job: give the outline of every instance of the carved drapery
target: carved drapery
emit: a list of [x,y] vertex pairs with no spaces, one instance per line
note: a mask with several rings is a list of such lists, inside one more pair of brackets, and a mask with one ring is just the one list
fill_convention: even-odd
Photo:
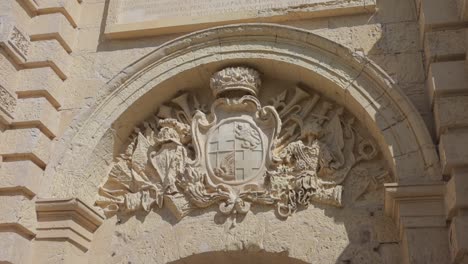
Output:
[[272,205],[280,217],[288,217],[302,207],[315,203],[338,207],[348,206],[362,202],[367,203],[375,201],[382,203],[380,190],[391,178],[382,161],[376,146],[354,118],[344,108],[323,98],[318,94],[310,94],[307,89],[298,86],[285,90],[262,103],[259,99],[261,80],[260,75],[256,70],[245,67],[228,67],[214,74],[209,84],[215,98],[210,107],[200,104],[195,95],[182,93],[160,107],[156,115],[135,129],[135,133],[130,137],[128,146],[113,164],[106,181],[98,192],[100,196],[96,203],[109,215],[134,212],[140,210],[148,211],[165,206],[169,207],[178,219],[199,208],[204,208],[217,204],[220,212],[227,215],[246,214],[253,204]]

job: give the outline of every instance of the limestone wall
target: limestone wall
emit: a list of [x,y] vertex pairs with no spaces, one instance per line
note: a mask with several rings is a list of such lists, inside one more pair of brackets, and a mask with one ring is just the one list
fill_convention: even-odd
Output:
[[[196,19],[189,17],[141,17],[142,8],[119,15],[119,0],[0,0],[0,205],[0,263],[136,263],[190,261],[203,261],[204,257],[227,261],[237,256],[218,257],[225,251],[257,253],[276,254],[311,263],[355,263],[359,250],[353,243],[376,249],[384,263],[464,263],[468,249],[466,203],[468,144],[468,103],[466,62],[468,6],[464,0],[402,0],[296,1],[289,6],[257,7],[250,10],[239,9],[228,16],[211,12]],[[215,210],[207,209],[177,222],[167,211],[133,216],[123,220],[113,217],[105,220],[102,210],[93,204],[115,158],[120,155],[133,128],[155,112],[161,103],[182,89],[207,89],[211,73],[230,64],[250,64],[264,69],[266,81],[275,89],[301,82],[351,110],[359,110],[361,106],[352,106],[340,101],[333,85],[298,67],[286,67],[281,62],[267,63],[269,53],[258,59],[249,58],[248,48],[242,51],[245,59],[220,57],[219,62],[193,69],[181,69],[179,75],[160,85],[160,90],[149,90],[147,97],[129,105],[121,94],[122,103],[114,108],[123,110],[114,123],[94,124],[94,115],[113,116],[102,108],[117,88],[124,86],[119,78],[130,74],[136,66],[151,58],[145,57],[166,43],[198,30],[227,24],[268,22],[297,28],[336,44],[330,47],[330,53],[348,49],[354,57],[369,59],[384,71],[394,83],[387,85],[401,89],[423,121],[416,130],[430,133],[430,140],[417,149],[404,148],[420,138],[401,137],[394,140],[404,151],[400,152],[391,147],[382,158],[405,169],[392,171],[395,183],[380,189],[381,199],[378,209],[371,209],[368,216],[313,206],[285,221],[277,219],[272,210],[261,208],[246,215],[243,220],[220,218]],[[386,131],[397,130],[404,136],[409,127],[399,126],[380,130],[364,125],[379,144],[388,143]],[[437,158],[414,163],[419,152],[430,152],[438,148]],[[375,217],[381,225],[374,234],[366,232]],[[106,127],[105,136],[93,137],[92,128]],[[173,61],[188,66],[191,55],[185,55]],[[372,264],[373,253],[365,252],[362,258]],[[359,79],[358,75],[343,81],[350,84]],[[223,48],[212,46],[206,56]],[[87,129],[88,138],[79,138],[83,129]],[[196,36],[195,40],[186,40],[188,46],[204,36]],[[89,153],[89,156],[73,156],[74,153]],[[308,39],[297,39],[298,47]],[[172,53],[170,43],[163,52]],[[386,102],[378,101],[381,108],[387,107]],[[286,62],[299,64],[299,59]],[[323,63],[334,65],[332,60]]]

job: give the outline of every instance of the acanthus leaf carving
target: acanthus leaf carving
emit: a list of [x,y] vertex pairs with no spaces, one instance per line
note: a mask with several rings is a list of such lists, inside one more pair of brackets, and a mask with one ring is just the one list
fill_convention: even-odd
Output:
[[[244,67],[229,67],[214,74],[210,83],[215,99],[209,112],[192,94],[183,93],[160,107],[156,117],[138,128],[126,150],[117,160],[110,171],[107,181],[100,189],[100,197],[97,202],[108,214],[133,212],[137,210],[147,211],[167,205],[179,219],[196,209],[217,205],[221,213],[228,215],[246,214],[254,204],[263,204],[275,207],[280,217],[288,217],[300,208],[316,203],[337,207],[343,207],[343,190],[349,174],[359,173],[359,169],[352,173],[357,163],[373,161],[378,155],[377,147],[372,141],[360,135],[356,128],[355,119],[341,107],[324,100],[317,94],[312,95],[297,86],[292,94],[286,90],[270,100],[270,105],[262,105],[257,96],[261,85],[260,74],[253,69]],[[352,183],[354,201],[389,180],[387,175],[367,177],[364,182]]]

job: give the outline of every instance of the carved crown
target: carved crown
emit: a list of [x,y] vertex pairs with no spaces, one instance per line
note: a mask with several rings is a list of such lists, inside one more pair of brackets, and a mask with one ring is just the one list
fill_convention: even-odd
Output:
[[240,91],[245,92],[252,95],[257,95],[259,91],[261,85],[261,81],[259,72],[251,68],[245,67],[228,67],[213,74],[210,80],[210,86],[212,90],[215,97],[219,97],[219,95],[225,92],[230,91]]

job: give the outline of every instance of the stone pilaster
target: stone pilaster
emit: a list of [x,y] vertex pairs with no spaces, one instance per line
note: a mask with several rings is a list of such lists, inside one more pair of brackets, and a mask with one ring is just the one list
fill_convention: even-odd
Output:
[[35,241],[35,250],[34,254],[36,263],[81,263],[85,262],[86,254],[93,238],[93,234],[102,223],[104,217],[78,199],[40,199],[36,201],[36,208],[38,221],[37,234]]
[[408,264],[424,263],[429,264],[447,263],[449,259],[449,248],[448,241],[442,238],[446,237],[448,232],[445,221],[444,202],[444,183],[435,184],[417,185],[409,185],[387,184],[385,192],[385,211],[387,215],[393,218],[399,230],[403,263]]

